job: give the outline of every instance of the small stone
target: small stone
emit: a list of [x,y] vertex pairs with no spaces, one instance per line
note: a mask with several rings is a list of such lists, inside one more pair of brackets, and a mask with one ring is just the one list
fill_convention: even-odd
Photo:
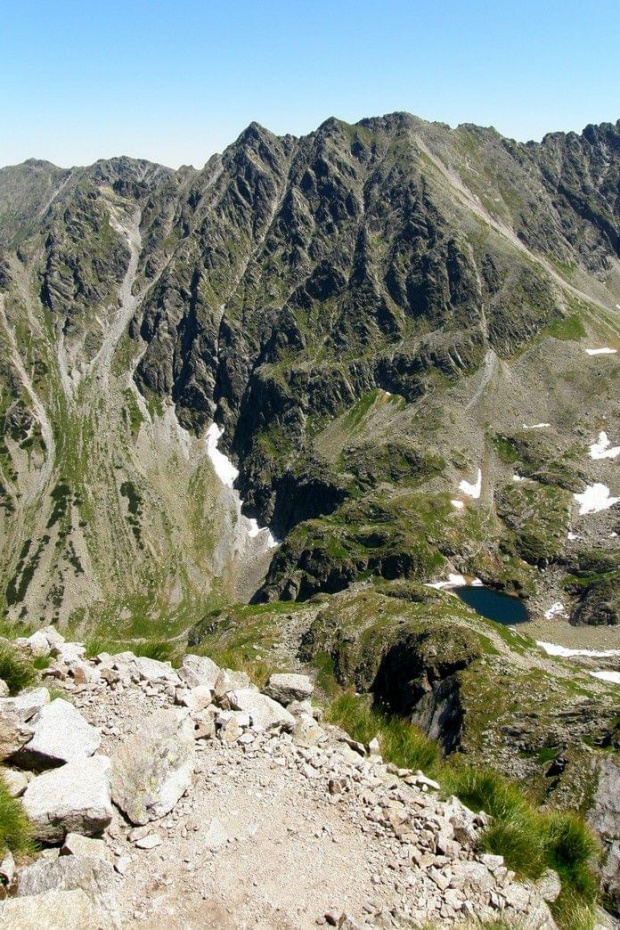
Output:
[[204,837],[204,845],[210,850],[215,851],[226,844],[228,837],[226,830],[217,818],[213,818],[210,822]]
[[138,848],[144,850],[150,850],[162,844],[162,838],[157,834],[152,833],[136,841],[134,845]]
[[15,872],[15,862],[12,854],[10,851],[6,851],[0,863],[0,883],[1,883],[7,886],[11,885]]
[[114,868],[116,872],[122,876],[126,874],[131,864],[132,860],[129,855],[121,855],[114,863]]
[[68,833],[60,850],[60,855],[75,855],[99,858],[104,860],[109,861],[109,853],[105,843],[102,839],[98,839],[84,836],[78,833]]

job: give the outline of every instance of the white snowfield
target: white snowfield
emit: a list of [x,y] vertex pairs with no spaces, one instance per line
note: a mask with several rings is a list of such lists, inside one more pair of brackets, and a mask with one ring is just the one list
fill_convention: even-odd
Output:
[[231,461],[222,453],[218,450],[217,445],[223,434],[223,429],[219,427],[215,422],[207,429],[206,439],[207,453],[217,475],[224,484],[228,487],[233,488],[234,482],[239,473]]
[[609,488],[605,485],[601,483],[597,483],[588,486],[582,494],[574,493],[574,498],[580,505],[579,514],[582,515],[602,511],[608,509],[620,501],[620,497],[611,497]]
[[447,581],[443,581],[432,583],[426,583],[426,586],[436,589],[440,589],[463,586],[467,586],[467,582],[464,576],[460,574],[449,573]]
[[537,645],[541,647],[549,656],[566,657],[580,656],[598,658],[612,658],[616,656],[620,656],[620,649],[616,650],[602,650],[570,649],[557,644],[541,641],[537,641]]
[[536,423],[538,424],[529,425],[523,424],[523,428],[527,430],[530,429],[538,429],[549,428],[551,424],[546,422]]
[[598,440],[590,446],[590,457],[596,460],[609,459],[613,459],[620,455],[620,446],[611,447],[611,443],[605,431],[601,431],[598,436]]
[[566,614],[566,609],[563,603],[558,601],[551,605],[544,613],[544,617],[547,619],[551,619],[555,616],[559,615]]
[[476,483],[472,484],[463,479],[459,485],[459,489],[465,494],[475,499],[480,497],[482,486],[482,473],[480,467],[478,470]]
[[[230,459],[216,447],[224,431],[214,422],[207,431],[206,440],[207,454],[218,477],[226,487],[234,489],[234,482],[239,472]],[[263,534],[267,534],[267,545],[269,549],[277,547],[279,543],[271,533],[267,527],[260,527],[256,519],[241,516],[247,529],[247,534],[251,539]],[[239,509],[243,503],[239,497]]]
[[604,347],[596,349],[586,349],[587,354],[592,356],[615,354],[617,353],[617,350],[609,347]]
[[592,677],[608,682],[620,685],[620,672],[612,671],[597,671],[595,672],[591,672]]
[[515,482],[523,482],[527,480],[525,477],[515,473],[513,476],[512,480]]
[[456,508],[460,510],[461,510],[465,507],[464,502],[456,499],[451,499],[451,504]]

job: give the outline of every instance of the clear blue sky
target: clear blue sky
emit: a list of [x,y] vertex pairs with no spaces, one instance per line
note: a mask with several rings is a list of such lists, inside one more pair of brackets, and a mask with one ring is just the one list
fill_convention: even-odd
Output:
[[182,163],[201,166],[214,151],[221,151],[253,119],[278,133],[305,134],[332,114],[349,121],[402,109],[453,125],[466,121],[491,126],[519,140],[540,139],[548,130],[580,130],[588,123],[620,119],[620,0],[302,0],[21,0],[3,0],[0,9],[0,166],[39,156],[66,167],[120,154],[144,157],[176,167]]

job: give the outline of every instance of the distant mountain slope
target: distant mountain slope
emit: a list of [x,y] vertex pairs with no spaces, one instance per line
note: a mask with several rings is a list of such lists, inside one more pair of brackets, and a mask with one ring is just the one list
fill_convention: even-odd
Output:
[[[597,482],[618,497],[617,459],[591,457],[588,448],[604,430],[613,446],[620,443],[618,354],[588,355],[586,349],[620,350],[620,122],[522,145],[475,126],[450,128],[402,113],[349,125],[332,118],[307,137],[277,137],[255,123],[201,171],[169,169],[125,157],[65,171],[38,160],[0,170],[0,535],[0,595],[10,618],[121,626],[139,637],[155,628],[183,630],[198,606],[234,598],[304,598],[373,574],[431,579],[455,568],[546,602],[560,593],[577,621],[618,622],[618,506],[580,517],[574,494]],[[221,487],[205,451],[203,432],[214,419],[226,430],[220,443],[241,469],[238,484],[249,511],[284,540],[262,584],[269,554],[240,531],[231,490]],[[475,487],[480,468],[480,496],[459,491],[460,481]]]

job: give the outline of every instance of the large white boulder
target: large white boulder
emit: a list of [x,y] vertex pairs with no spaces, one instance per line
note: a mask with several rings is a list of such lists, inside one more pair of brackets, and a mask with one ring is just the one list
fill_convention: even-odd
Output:
[[171,811],[191,784],[195,758],[194,725],[186,713],[163,709],[145,718],[140,729],[129,737],[116,751],[113,757],[112,792],[113,800],[125,813],[132,823],[139,825],[161,818]]
[[280,704],[268,696],[251,689],[239,689],[229,693],[230,705],[236,710],[244,711],[249,714],[252,725],[267,730],[278,728],[285,730],[293,730],[296,722],[294,717]]
[[175,684],[179,684],[179,676],[169,663],[144,657],[136,657],[130,665],[137,670],[139,679],[149,683],[170,682]]
[[35,838],[47,843],[62,842],[67,833],[73,832],[91,836],[101,833],[111,822],[113,812],[110,793],[110,760],[104,756],[95,756],[88,759],[73,762],[39,776],[30,782],[22,798],[23,806],[34,827]]
[[200,686],[205,686],[212,690],[214,690],[216,680],[220,671],[219,667],[210,658],[193,655],[184,655],[183,664],[178,673],[183,682],[190,688],[194,688]]
[[35,896],[11,898],[0,902],[0,930],[66,930],[70,928],[77,930],[107,930],[114,925],[107,915],[99,910],[82,889],[67,891],[52,890]]
[[50,644],[47,638],[42,631],[37,631],[25,640],[25,644],[34,657],[40,657],[49,656],[51,649]]
[[285,706],[295,701],[302,701],[310,698],[314,690],[314,686],[310,678],[306,675],[289,673],[291,674],[272,674],[269,679],[267,686],[264,690],[266,694]]
[[89,724],[73,705],[62,699],[57,699],[42,707],[29,724],[34,732],[33,738],[21,749],[16,759],[21,767],[44,768],[91,757],[99,747],[101,740],[100,731]]

